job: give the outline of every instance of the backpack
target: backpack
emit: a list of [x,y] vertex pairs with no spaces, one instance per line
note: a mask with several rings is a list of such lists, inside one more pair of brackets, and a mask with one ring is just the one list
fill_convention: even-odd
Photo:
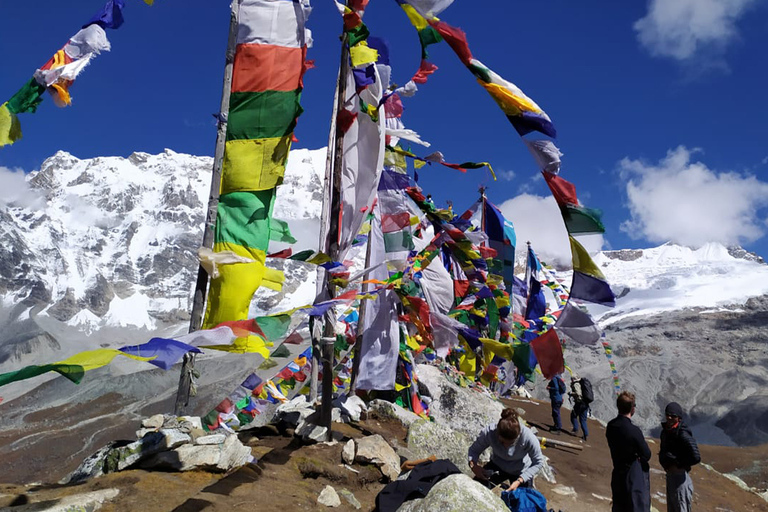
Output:
[[532,488],[520,487],[512,491],[507,490],[501,493],[501,498],[507,506],[511,512],[547,512],[547,502],[545,497],[538,491]]
[[594,400],[594,394],[592,385],[590,381],[585,378],[581,378],[580,381],[581,382],[582,400],[585,404],[591,404]]

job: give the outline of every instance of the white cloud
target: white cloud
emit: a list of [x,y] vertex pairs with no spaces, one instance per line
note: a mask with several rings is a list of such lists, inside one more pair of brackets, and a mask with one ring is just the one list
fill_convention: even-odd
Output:
[[[545,197],[528,194],[522,194],[500,204],[499,208],[505,217],[513,222],[517,237],[517,252],[524,251],[526,246],[526,242],[530,241],[534,250],[540,258],[546,262],[569,266],[571,262],[570,246],[566,229],[559,209],[554,199],[550,196]],[[597,252],[602,248],[604,241],[602,235],[578,236],[579,241],[591,253]]]
[[[737,23],[747,10],[757,0],[650,0],[647,15],[635,22],[634,27],[640,42],[652,55],[667,57],[683,61],[702,54],[713,56],[719,56],[731,42],[738,38]],[[709,64],[718,65],[717,61]]]
[[672,150],[656,165],[625,158],[618,164],[627,182],[626,187],[631,218],[622,224],[621,229],[635,239],[644,238],[654,243],[670,241],[693,247],[698,247],[708,242],[718,242],[728,245],[748,243],[763,237],[766,231],[765,212],[760,213],[760,209],[768,206],[768,183],[761,181],[754,176],[735,172],[715,172],[700,162],[690,162],[693,151],[681,146]]
[[36,203],[42,199],[41,194],[37,191],[30,188],[24,170],[17,168],[12,169],[6,167],[0,166],[0,205],[6,205],[12,203],[27,207],[34,207]]
[[516,175],[516,173],[512,170],[502,170],[500,171],[495,171],[495,173],[500,180],[507,181],[513,181]]

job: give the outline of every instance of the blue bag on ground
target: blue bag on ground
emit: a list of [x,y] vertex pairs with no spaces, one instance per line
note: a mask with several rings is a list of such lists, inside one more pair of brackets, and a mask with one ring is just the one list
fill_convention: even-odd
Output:
[[537,490],[530,488],[518,488],[512,491],[505,491],[501,493],[501,498],[507,506],[513,512],[548,512],[546,498]]

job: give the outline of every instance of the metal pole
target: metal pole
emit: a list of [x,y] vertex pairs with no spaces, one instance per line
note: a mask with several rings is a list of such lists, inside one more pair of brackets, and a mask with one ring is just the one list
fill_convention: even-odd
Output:
[[[240,2],[242,0],[233,0],[231,5],[230,22],[221,100],[217,126],[217,135],[209,198],[204,228],[204,233],[202,247],[213,248],[214,230],[220,193],[222,165],[225,147],[230,96],[236,47]],[[188,352],[184,357],[175,405],[175,415],[182,415],[189,402],[194,368],[194,355]],[[201,328],[204,301],[208,283],[208,275],[203,267],[199,265],[189,329],[189,333]]]

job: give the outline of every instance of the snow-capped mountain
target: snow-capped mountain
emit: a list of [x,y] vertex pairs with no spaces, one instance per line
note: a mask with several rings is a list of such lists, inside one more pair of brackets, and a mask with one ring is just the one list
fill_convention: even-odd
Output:
[[594,260],[603,272],[619,300],[615,308],[599,310],[595,307],[595,315],[604,327],[635,315],[643,316],[687,308],[708,308],[714,310],[732,310],[752,297],[768,294],[768,267],[759,256],[747,252],[740,248],[728,248],[716,243],[710,243],[698,249],[669,244],[650,249],[638,250],[605,251],[596,255]]
[[[60,151],[27,177],[28,186],[0,208],[0,372],[7,372],[27,365],[53,362],[87,349],[143,343],[155,335],[172,335],[186,330],[210,183],[211,158],[178,154],[168,150],[158,155],[135,153],[127,158],[105,157],[83,160]],[[615,309],[592,308],[612,347],[622,386],[638,393],[638,422],[650,431],[658,420],[664,401],[679,400],[713,442],[747,444],[768,440],[768,372],[765,368],[768,340],[768,264],[742,249],[711,244],[697,250],[667,244],[653,249],[600,252],[594,258],[619,297]],[[95,400],[110,389],[125,396],[139,397],[144,407],[155,406],[172,396],[176,377],[142,371],[152,377],[136,383],[129,374],[138,370],[135,362],[115,362],[97,375],[110,377],[109,385],[88,377],[82,385],[31,389],[46,380],[42,377],[2,387],[3,408],[19,403],[19,422],[29,407],[39,408],[36,397],[47,405],[69,403],[76,389],[81,401]],[[284,184],[278,189],[274,216],[288,221],[298,242],[294,250],[317,248],[326,151],[298,149],[290,153]],[[309,264],[272,259],[269,263],[285,270],[286,283],[282,292],[261,291],[252,304],[252,313],[275,312],[312,302],[316,291],[316,273]],[[614,413],[612,379],[602,347],[578,347],[566,344],[566,360],[573,369],[592,378],[599,394],[592,413],[607,421]],[[218,376],[209,375],[205,397],[224,396],[233,384],[230,366]],[[244,371],[254,362],[242,358],[228,362]],[[158,396],[146,400],[149,385]]]

